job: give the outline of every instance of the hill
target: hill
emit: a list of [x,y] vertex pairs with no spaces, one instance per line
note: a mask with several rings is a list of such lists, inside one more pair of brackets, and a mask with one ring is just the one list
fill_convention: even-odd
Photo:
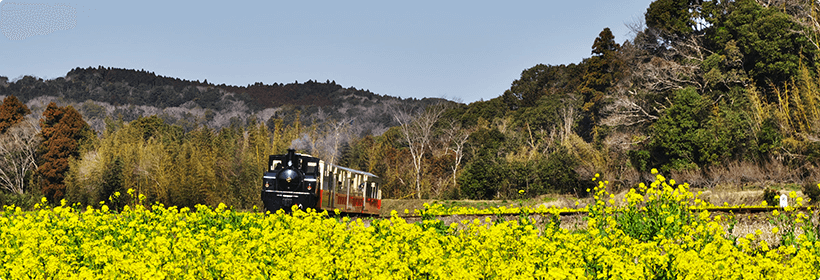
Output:
[[65,77],[48,80],[28,76],[9,82],[8,77],[0,77],[0,96],[14,95],[35,110],[44,108],[48,102],[54,101],[60,105],[74,105],[83,115],[96,131],[102,131],[105,117],[120,118],[128,122],[140,116],[159,115],[168,123],[177,124],[190,129],[197,125],[205,125],[216,128],[223,127],[239,122],[243,123],[252,117],[265,123],[272,118],[283,118],[287,124],[297,119],[309,122],[321,122],[329,120],[355,120],[360,134],[379,134],[396,124],[389,106],[419,108],[442,100],[436,98],[406,99],[377,94],[352,87],[345,88],[333,81],[319,82],[310,80],[304,83],[274,84],[269,85],[258,83],[246,86],[217,85],[202,81],[191,81],[162,76],[143,70],[100,67],[76,68],[68,72]]

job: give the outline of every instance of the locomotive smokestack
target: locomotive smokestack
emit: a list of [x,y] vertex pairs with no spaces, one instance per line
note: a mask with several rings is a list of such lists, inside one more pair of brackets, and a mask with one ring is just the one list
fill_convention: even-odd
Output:
[[295,149],[291,148],[289,148],[286,156],[287,160],[286,167],[289,168],[297,165],[297,158],[295,154]]

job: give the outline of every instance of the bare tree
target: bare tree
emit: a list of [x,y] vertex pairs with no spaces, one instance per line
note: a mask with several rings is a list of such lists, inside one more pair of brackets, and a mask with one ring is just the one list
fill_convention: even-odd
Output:
[[313,126],[308,132],[303,133],[301,137],[292,141],[292,145],[297,148],[307,150],[313,155],[324,159],[331,164],[335,164],[340,156],[342,146],[350,141],[352,133],[351,125],[355,119],[348,118],[344,118],[340,120],[329,120],[319,126]]
[[599,122],[603,125],[612,127],[619,126],[631,126],[637,124],[654,121],[658,119],[658,116],[650,114],[642,107],[638,103],[633,96],[623,96],[620,98],[614,99],[613,103],[605,106],[604,111],[609,114]]
[[429,147],[433,132],[434,125],[438,120],[446,108],[443,103],[439,103],[420,110],[410,111],[394,109],[394,118],[400,125],[401,132],[405,142],[406,142],[410,151],[414,168],[414,173],[416,192],[417,198],[421,198],[421,176],[422,172],[424,155]]
[[39,126],[34,118],[28,117],[8,129],[4,134],[0,135],[0,176],[0,187],[8,191],[22,195],[25,191],[25,175],[29,172],[37,169],[37,165],[35,159],[35,152],[37,147],[42,140],[39,134]]
[[454,156],[454,161],[452,167],[452,172],[453,186],[457,186],[457,172],[464,155],[464,148],[471,133],[470,131],[462,128],[460,122],[454,120],[450,120],[447,127],[444,132],[446,145],[445,148],[445,153],[453,152]]
[[345,118],[341,120],[334,122],[328,122],[328,134],[326,137],[326,141],[327,145],[325,145],[327,152],[330,157],[329,164],[335,164],[336,159],[340,157],[340,149],[343,143],[345,143],[350,139],[349,130],[350,124],[354,121],[353,119]]

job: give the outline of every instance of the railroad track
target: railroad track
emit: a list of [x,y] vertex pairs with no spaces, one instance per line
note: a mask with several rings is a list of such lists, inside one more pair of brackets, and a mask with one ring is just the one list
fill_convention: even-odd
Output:
[[[689,211],[698,212],[705,210],[712,212],[743,214],[750,214],[766,212],[771,212],[775,210],[783,211],[783,208],[774,206],[743,206],[727,207],[720,206],[716,207],[694,208]],[[497,217],[503,217],[518,216],[523,213],[470,213],[466,214],[452,213],[445,213],[443,214],[430,214],[429,216],[438,218],[443,217],[452,217],[454,216],[466,218]],[[587,215],[589,211],[582,209],[573,209],[569,211],[537,211],[529,212],[528,215],[536,215],[540,216],[557,214],[561,216],[566,216]],[[398,215],[405,219],[420,219],[424,216],[415,214]],[[799,207],[791,207],[796,211],[806,212],[810,210],[812,206],[803,206]],[[381,216],[381,218],[389,218],[389,216]]]

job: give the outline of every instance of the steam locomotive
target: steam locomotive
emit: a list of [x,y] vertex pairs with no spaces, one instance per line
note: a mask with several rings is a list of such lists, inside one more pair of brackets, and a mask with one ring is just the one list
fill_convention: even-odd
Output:
[[320,159],[309,155],[296,153],[294,149],[288,149],[287,154],[281,155],[270,155],[268,162],[268,171],[264,173],[261,194],[261,198],[267,211],[274,213],[280,209],[290,212],[294,204],[303,210],[310,208],[332,212],[337,209],[342,212],[352,214],[379,215],[381,206],[381,192],[379,187],[382,180],[375,175],[370,173],[330,164]]

